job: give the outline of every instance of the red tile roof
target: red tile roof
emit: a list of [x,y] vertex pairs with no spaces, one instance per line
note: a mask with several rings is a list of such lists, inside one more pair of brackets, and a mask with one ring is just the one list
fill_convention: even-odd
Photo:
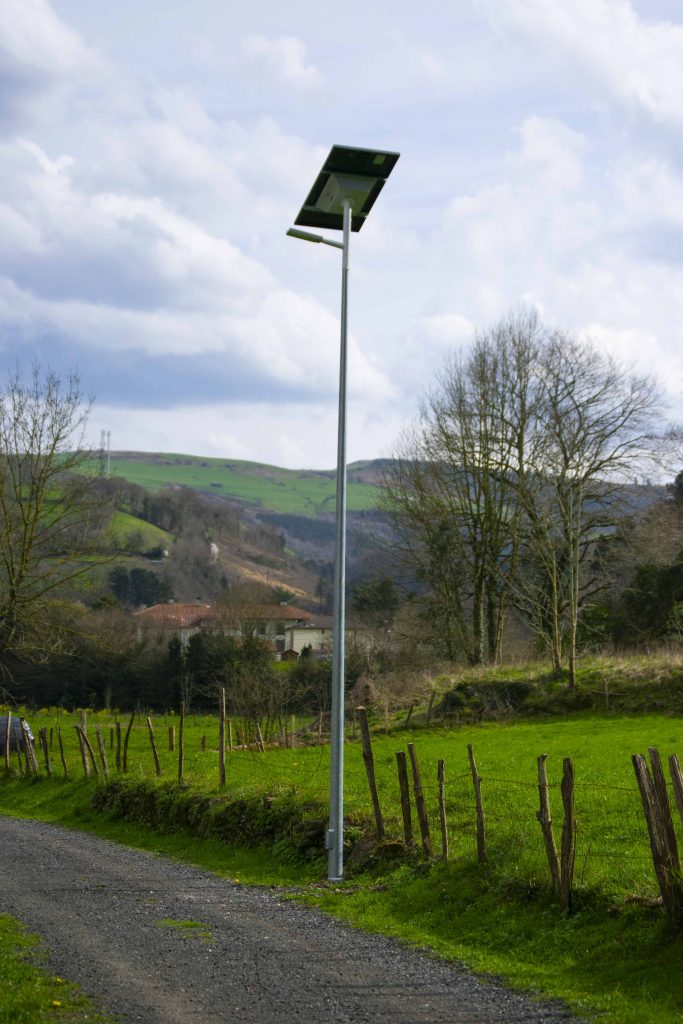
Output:
[[312,615],[308,612],[295,606],[274,604],[235,606],[175,602],[154,605],[136,612],[135,616],[152,625],[169,629],[198,628],[208,620],[221,620],[234,623],[246,620],[286,621],[311,621]]
[[179,629],[188,628],[198,628],[210,612],[211,606],[207,604],[187,603],[165,603],[151,606],[134,613],[136,617],[141,618],[144,622],[158,627]]

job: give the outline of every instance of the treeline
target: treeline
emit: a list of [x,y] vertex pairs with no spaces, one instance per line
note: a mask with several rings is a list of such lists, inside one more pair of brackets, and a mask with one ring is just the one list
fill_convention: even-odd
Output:
[[[182,699],[188,709],[215,708],[218,688],[225,687],[230,712],[246,717],[325,712],[328,707],[331,669],[329,662],[304,658],[294,663],[274,663],[271,645],[257,637],[248,636],[241,640],[219,633],[203,632],[193,635],[184,649],[177,638],[169,640],[139,635],[135,623],[124,612],[98,613],[83,611],[77,621],[71,622],[79,631],[67,650],[53,650],[43,663],[23,663],[14,675],[12,695],[15,701],[36,707],[50,706],[103,708],[107,707],[127,711],[142,707],[157,710],[177,708]],[[352,660],[348,669],[350,686],[361,670]]]

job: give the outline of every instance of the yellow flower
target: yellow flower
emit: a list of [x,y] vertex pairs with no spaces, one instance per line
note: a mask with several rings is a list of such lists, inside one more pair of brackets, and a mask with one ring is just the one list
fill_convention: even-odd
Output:
[[57,1008],[62,1006],[62,1002],[59,1000],[57,1000],[56,999],[52,1001],[52,1005]]

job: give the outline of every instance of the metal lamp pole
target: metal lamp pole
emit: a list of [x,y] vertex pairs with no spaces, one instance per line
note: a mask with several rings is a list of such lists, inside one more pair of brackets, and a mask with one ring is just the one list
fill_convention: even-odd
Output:
[[351,231],[359,231],[399,157],[398,153],[334,145],[331,150],[295,221],[297,225],[343,230],[343,243],[297,228],[289,228],[287,235],[312,242],[325,244],[342,250],[341,327],[339,385],[335,549],[333,608],[331,714],[330,814],[326,837],[328,856],[328,880],[337,882],[343,878],[344,735],[345,653],[346,501],[346,404],[349,243]]
[[343,815],[344,797],[345,667],[345,585],[346,563],[346,402],[349,247],[350,230],[352,213],[350,200],[343,199],[343,234],[338,421],[335,550],[333,607],[333,649],[331,695],[331,734],[330,813],[326,841],[328,852],[328,881],[340,881],[343,877],[343,850],[344,828]]

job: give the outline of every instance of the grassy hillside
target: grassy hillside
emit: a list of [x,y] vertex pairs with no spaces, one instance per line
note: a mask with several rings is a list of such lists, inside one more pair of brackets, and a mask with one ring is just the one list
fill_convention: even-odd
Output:
[[117,510],[112,515],[107,531],[108,536],[124,544],[131,534],[139,533],[141,540],[142,548],[151,548],[160,546],[167,549],[173,541],[173,535],[158,527],[124,511]]
[[[166,453],[112,452],[111,457],[111,476],[123,478],[153,491],[169,485],[182,485],[251,504],[268,511],[314,517],[326,513],[335,513],[335,471],[289,470],[252,462]],[[376,506],[379,490],[372,480],[376,478],[366,462],[349,467],[347,500],[349,511],[362,511]]]

